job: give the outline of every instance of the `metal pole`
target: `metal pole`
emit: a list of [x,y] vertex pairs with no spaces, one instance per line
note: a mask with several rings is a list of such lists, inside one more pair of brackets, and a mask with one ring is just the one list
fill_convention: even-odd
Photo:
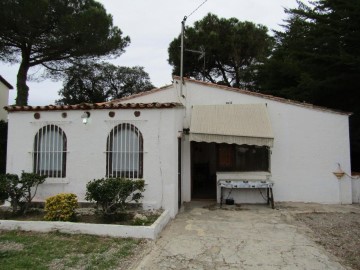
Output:
[[182,24],[181,31],[181,47],[180,64],[180,77],[181,81],[180,86],[180,96],[183,97],[183,64],[184,46],[184,32],[185,24],[187,17],[188,16],[184,16],[184,18],[182,22],[180,23]]

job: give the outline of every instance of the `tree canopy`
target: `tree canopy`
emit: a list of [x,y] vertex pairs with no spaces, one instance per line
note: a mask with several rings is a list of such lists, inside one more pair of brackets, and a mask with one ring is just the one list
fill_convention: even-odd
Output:
[[285,23],[283,32],[275,32],[276,45],[272,55],[259,70],[256,84],[261,92],[298,100],[345,111],[350,111],[354,113],[350,118],[351,143],[352,155],[352,166],[354,170],[360,170],[360,110],[358,94],[360,90],[360,83],[359,79],[360,73],[360,1],[326,0],[319,0],[307,5],[298,0],[298,8],[285,10],[289,16]]
[[121,54],[130,41],[128,36],[123,37],[121,30],[113,25],[112,16],[106,13],[103,5],[93,0],[1,0],[0,5],[0,60],[12,63],[20,62],[17,78],[17,92],[16,105],[27,105],[29,87],[26,84],[28,71],[32,66],[41,65],[52,70],[65,67],[75,61],[92,58],[98,58],[105,55],[117,56]]
[[62,98],[56,101],[57,104],[64,104],[68,105],[84,103],[94,103],[103,102],[124,97],[154,88],[150,81],[148,73],[145,72],[143,67],[125,67],[117,66],[107,63],[85,63],[85,64],[76,64],[66,71],[65,80],[63,84],[63,88],[59,91],[59,94]]
[[[235,18],[220,18],[210,13],[201,20],[194,23],[194,27],[186,27],[185,31],[184,72],[184,76],[200,79],[204,78],[208,81],[235,87],[252,88],[253,77],[258,64],[263,62],[265,58],[269,55],[272,44],[272,38],[267,34],[268,30],[265,26],[246,21],[242,22]],[[173,74],[179,75],[180,71],[180,51],[181,37],[179,36],[171,42],[168,49],[169,55],[169,62],[173,67]],[[199,59],[199,54],[190,51],[188,50],[205,51],[205,59]]]

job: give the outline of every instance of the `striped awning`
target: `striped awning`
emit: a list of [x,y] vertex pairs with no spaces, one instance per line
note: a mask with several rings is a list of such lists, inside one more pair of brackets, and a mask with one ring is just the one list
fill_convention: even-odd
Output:
[[201,105],[193,106],[192,110],[190,130],[190,141],[214,143],[242,144],[272,147],[274,138],[270,121],[265,104],[228,104],[224,105]]

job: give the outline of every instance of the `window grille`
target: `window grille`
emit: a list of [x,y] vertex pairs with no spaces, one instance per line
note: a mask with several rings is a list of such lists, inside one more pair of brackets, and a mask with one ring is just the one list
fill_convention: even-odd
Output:
[[106,164],[106,176],[110,177],[139,178],[143,178],[143,138],[141,132],[133,125],[128,123],[124,123],[118,125],[113,128],[109,135],[107,139]]
[[66,175],[66,162],[67,140],[66,136],[62,129],[55,125],[51,124],[43,127],[39,130],[35,137],[34,144],[33,162],[34,172],[40,175],[45,175],[52,178],[64,178]]

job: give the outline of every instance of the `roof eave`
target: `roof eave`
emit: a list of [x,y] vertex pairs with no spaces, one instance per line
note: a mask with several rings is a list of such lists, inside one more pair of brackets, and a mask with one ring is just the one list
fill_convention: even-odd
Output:
[[56,111],[79,110],[93,110],[116,109],[166,109],[179,108],[184,106],[182,104],[173,102],[163,103],[153,102],[155,103],[129,103],[107,104],[90,104],[68,105],[58,105],[36,106],[15,106],[17,105],[9,106],[5,106],[4,109],[9,112],[47,111]]

